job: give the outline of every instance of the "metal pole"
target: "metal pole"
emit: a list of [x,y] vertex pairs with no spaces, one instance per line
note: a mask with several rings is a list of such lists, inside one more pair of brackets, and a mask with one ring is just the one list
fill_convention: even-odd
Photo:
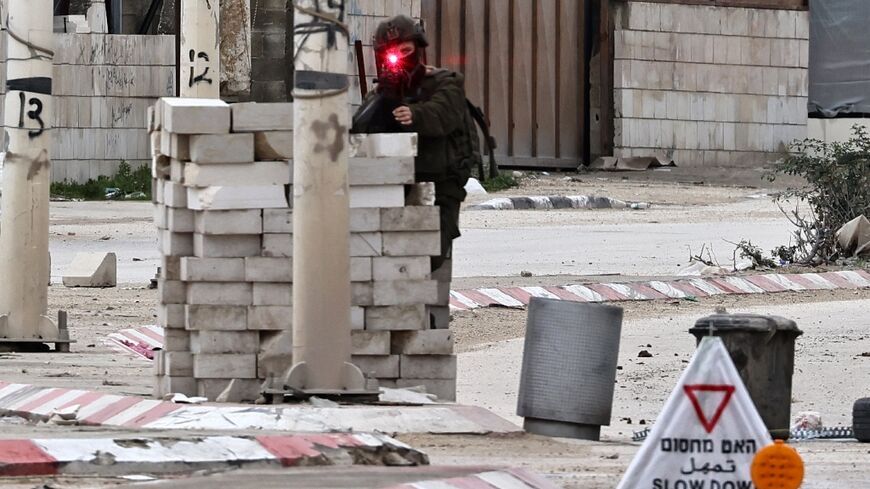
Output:
[[4,129],[8,135],[8,146],[3,169],[2,196],[0,202],[0,339],[25,340],[53,340],[59,338],[57,327],[47,316],[47,286],[50,274],[48,240],[49,216],[50,168],[49,146],[51,141],[49,131],[52,115],[53,0],[8,0],[8,10],[2,14],[7,32],[7,91],[5,101]]
[[180,4],[180,23],[177,29],[180,47],[178,60],[179,64],[179,92],[181,97],[219,99],[220,95],[220,39],[219,32],[220,8],[218,0],[178,0]]
[[348,98],[348,39],[344,19],[343,2],[328,2],[321,0],[298,0],[296,4],[294,42],[295,47],[293,218],[293,365],[284,381],[288,387],[308,393],[321,392],[338,394],[364,391],[365,381],[359,369],[351,364],[351,354],[348,153],[348,131],[350,120]]

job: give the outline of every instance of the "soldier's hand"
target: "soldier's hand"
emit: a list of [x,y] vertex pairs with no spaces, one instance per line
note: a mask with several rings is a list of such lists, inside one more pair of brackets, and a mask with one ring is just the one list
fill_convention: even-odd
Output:
[[403,125],[407,126],[413,124],[413,117],[412,112],[410,108],[406,106],[402,106],[397,108],[392,112],[397,122]]

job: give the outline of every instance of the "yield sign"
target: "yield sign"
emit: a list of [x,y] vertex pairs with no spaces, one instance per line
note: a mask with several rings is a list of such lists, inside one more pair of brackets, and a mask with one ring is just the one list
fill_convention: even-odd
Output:
[[[689,398],[700,421],[708,434],[712,432],[718,422],[731,399],[736,388],[732,385],[702,385],[684,385],[683,387],[686,394]],[[723,395],[720,401],[710,413],[706,413],[699,397],[699,393],[722,393]]]
[[703,339],[696,352],[662,409],[648,437],[632,461],[617,489],[751,489],[755,487],[752,481],[750,470],[756,452],[771,443],[770,436],[721,339],[717,337],[708,337]]

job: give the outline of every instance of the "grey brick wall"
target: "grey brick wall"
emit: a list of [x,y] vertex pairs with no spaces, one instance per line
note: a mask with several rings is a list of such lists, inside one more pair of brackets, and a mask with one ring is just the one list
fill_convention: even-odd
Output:
[[790,141],[806,136],[807,113],[809,12],[630,2],[618,14],[615,34],[614,89],[615,156],[660,156],[672,159],[681,166],[755,167],[776,159]]

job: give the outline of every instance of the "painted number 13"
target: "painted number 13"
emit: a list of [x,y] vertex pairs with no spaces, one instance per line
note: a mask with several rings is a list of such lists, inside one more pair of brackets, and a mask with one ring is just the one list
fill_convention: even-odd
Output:
[[[29,131],[28,133],[30,138],[35,138],[39,136],[44,132],[45,124],[41,117],[43,109],[43,102],[36,97],[30,98],[28,102],[25,95],[22,91],[20,94],[19,92],[20,102],[20,109],[19,128],[25,128],[25,116],[30,119],[36,121],[39,125],[39,129]],[[33,110],[26,111],[26,105],[29,103]]]

